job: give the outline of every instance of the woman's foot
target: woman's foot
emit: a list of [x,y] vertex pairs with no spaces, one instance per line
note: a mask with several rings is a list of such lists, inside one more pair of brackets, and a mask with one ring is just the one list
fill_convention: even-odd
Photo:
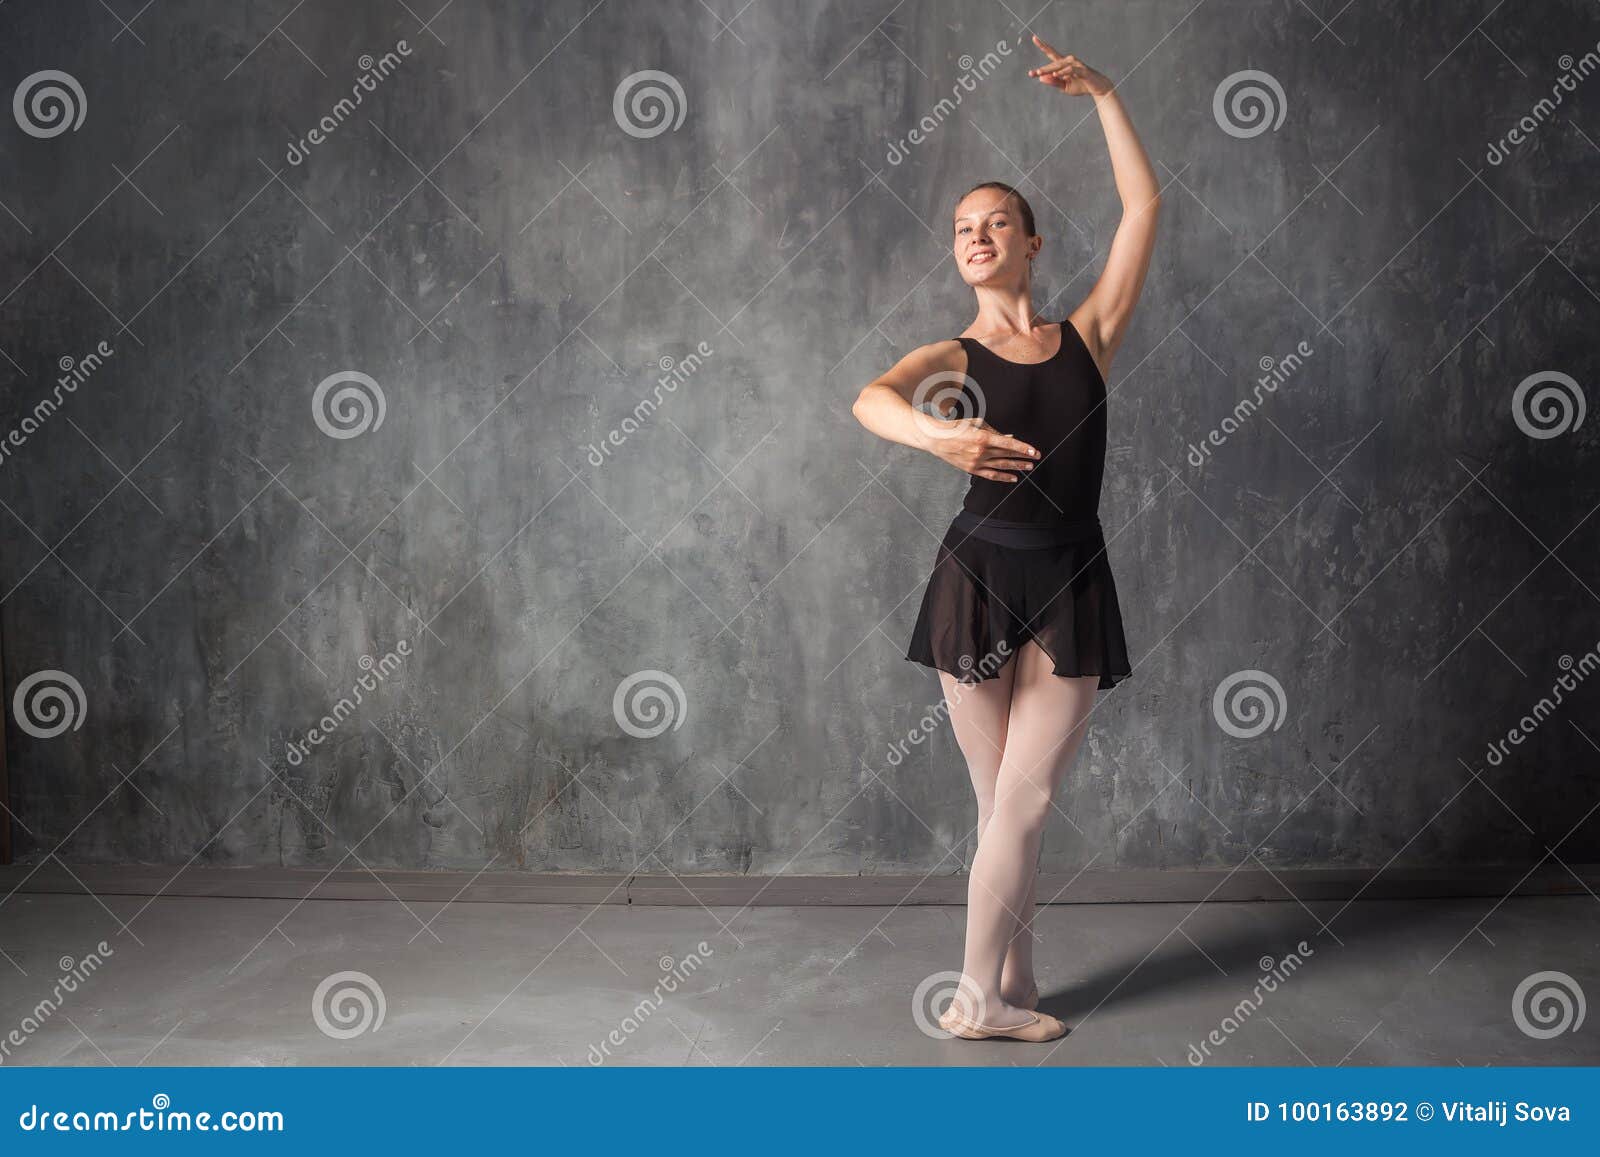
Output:
[[[940,1019],[940,1025],[954,1036],[970,1040],[1007,1038],[1036,1043],[1058,1039],[1067,1033],[1067,1026],[1058,1019],[1045,1014],[1009,1006],[996,1010],[997,1017],[980,1022],[966,1015],[965,1010],[953,1002]],[[1011,1020],[1016,1015],[1025,1018],[1017,1024]]]
[[987,1031],[986,1035],[994,1035],[1014,1029],[1027,1028],[1039,1018],[1031,1009],[998,1000],[972,1001],[964,994],[957,994],[939,1019],[940,1026],[955,1035],[968,1035],[958,1030],[962,1028],[979,1028]]

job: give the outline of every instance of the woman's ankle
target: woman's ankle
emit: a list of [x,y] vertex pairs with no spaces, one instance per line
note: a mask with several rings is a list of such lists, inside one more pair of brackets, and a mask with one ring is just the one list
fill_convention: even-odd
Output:
[[1003,974],[999,990],[1001,998],[1010,1003],[1015,1003],[1037,991],[1037,982],[1031,971],[1024,973],[1020,972]]

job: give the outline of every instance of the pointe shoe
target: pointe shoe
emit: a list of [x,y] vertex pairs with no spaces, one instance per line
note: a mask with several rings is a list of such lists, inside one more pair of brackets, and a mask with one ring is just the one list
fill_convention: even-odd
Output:
[[1031,1020],[1018,1026],[996,1027],[981,1025],[966,1016],[952,1005],[939,1019],[940,1026],[954,1036],[969,1040],[1008,1038],[1034,1043],[1039,1043],[1059,1038],[1066,1034],[1067,1026],[1056,1018],[1035,1012]]

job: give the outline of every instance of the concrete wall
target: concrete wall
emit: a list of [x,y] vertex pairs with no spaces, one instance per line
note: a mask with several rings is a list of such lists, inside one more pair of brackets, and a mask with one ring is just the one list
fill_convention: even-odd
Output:
[[[364,3],[228,6],[163,0],[124,25],[93,0],[0,9],[4,94],[49,68],[76,79],[86,115],[75,131],[0,121],[0,377],[9,442],[0,470],[0,619],[17,850],[26,859],[654,872],[925,873],[960,869],[974,812],[947,725],[896,759],[890,749],[939,703],[934,675],[902,659],[922,582],[965,479],[931,458],[871,439],[847,412],[858,387],[910,347],[963,329],[974,307],[947,254],[953,196],[984,177],[1022,182],[1045,234],[1037,301],[1060,315],[1086,293],[1120,212],[1093,106],[1025,78],[1037,55],[1000,3],[643,3]],[[1109,464],[1103,506],[1136,672],[1102,700],[1043,853],[1046,868],[1455,864],[1599,859],[1595,654],[1600,635],[1595,431],[1516,395],[1530,374],[1563,372],[1548,389],[1594,402],[1600,301],[1600,78],[1575,79],[1600,36],[1592,4],[1469,5],[1107,1],[1050,8],[1037,31],[1115,77],[1167,188],[1163,233],[1137,322],[1111,373]],[[1219,684],[1249,670],[1269,673],[1284,693],[1262,735],[1230,735],[1213,709]],[[671,675],[663,734],[629,735],[613,708],[619,684],[648,670]],[[1213,96],[1247,68],[1271,75],[1282,124],[1255,134]],[[385,406],[353,437],[314,392],[346,371],[369,376]],[[1197,466],[1189,454],[1302,341],[1312,352]],[[614,94],[640,70],[670,74],[664,132]],[[1576,688],[1498,762],[1486,750],[1551,694],[1569,659]],[[397,663],[321,743],[305,736],[389,652]],[[40,671],[29,691],[66,686],[72,727],[50,737],[49,700],[16,691]],[[1524,142],[1489,148],[1526,117]]]

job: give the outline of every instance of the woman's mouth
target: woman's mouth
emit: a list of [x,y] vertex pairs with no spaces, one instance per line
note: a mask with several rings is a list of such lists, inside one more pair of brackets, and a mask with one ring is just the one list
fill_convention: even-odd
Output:
[[996,256],[992,251],[978,251],[968,256],[968,265],[985,264],[994,260]]

